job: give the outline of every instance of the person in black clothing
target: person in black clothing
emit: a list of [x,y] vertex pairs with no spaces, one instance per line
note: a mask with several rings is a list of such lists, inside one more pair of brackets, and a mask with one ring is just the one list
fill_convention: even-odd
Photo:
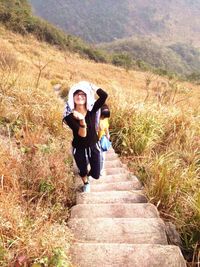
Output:
[[[73,151],[73,155],[76,163],[79,170],[80,175],[84,184],[83,189],[84,192],[90,192],[89,176],[93,177],[94,179],[98,179],[100,175],[100,147],[97,134],[95,127],[95,123],[96,113],[102,106],[105,102],[107,97],[107,93],[101,89],[94,86],[87,82],[80,82],[71,88],[69,94],[68,108],[68,112],[64,114],[64,122],[72,129],[73,133],[73,139],[72,143]],[[91,99],[93,95],[94,98],[94,92],[96,92],[99,97],[93,105],[91,103]],[[89,173],[87,167],[89,161],[90,167]]]

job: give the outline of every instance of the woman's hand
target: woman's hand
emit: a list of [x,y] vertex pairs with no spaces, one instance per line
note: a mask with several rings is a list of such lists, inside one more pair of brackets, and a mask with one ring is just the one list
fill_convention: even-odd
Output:
[[96,93],[96,92],[99,88],[99,87],[91,83],[90,82],[90,86],[93,92]]
[[73,112],[73,116],[78,120],[79,120],[80,127],[79,128],[78,135],[82,137],[86,137],[87,133],[87,129],[85,120],[85,116],[79,112],[75,110]]
[[109,141],[110,139],[110,134],[108,133],[107,132],[106,136],[108,139]]
[[73,112],[73,116],[78,120],[84,120],[85,118],[85,116],[79,112],[75,110]]

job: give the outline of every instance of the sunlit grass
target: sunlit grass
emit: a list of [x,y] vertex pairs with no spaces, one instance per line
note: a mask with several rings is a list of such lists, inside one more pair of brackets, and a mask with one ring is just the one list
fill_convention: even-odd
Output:
[[175,105],[168,105],[157,103],[147,102],[142,105],[125,106],[113,102],[114,105],[113,110],[117,111],[111,119],[112,134],[112,138],[115,149],[121,154],[127,158],[129,166],[138,176],[144,185],[145,190],[150,202],[156,205],[164,218],[173,222],[182,236],[183,246],[188,255],[188,260],[192,261],[191,256],[192,250],[196,252],[193,261],[197,260],[197,253],[195,248],[198,244],[200,236],[200,208],[199,196],[200,188],[200,141],[199,137],[200,129],[200,119],[198,107],[194,105],[194,113],[189,109],[182,110],[182,107]]
[[199,88],[187,83],[181,83],[177,81],[168,81],[163,78],[149,73],[125,70],[104,64],[99,64],[81,59],[78,55],[62,52],[44,43],[40,43],[31,37],[25,38],[15,34],[6,32],[2,27],[0,34],[1,45],[0,62],[0,85],[0,197],[1,218],[0,223],[1,238],[0,245],[0,265],[6,267],[13,264],[19,255],[26,256],[28,263],[38,262],[47,264],[58,259],[67,262],[67,250],[69,246],[70,235],[65,224],[68,217],[68,209],[74,202],[73,183],[73,177],[71,169],[70,145],[71,133],[66,127],[62,128],[62,115],[64,104],[63,100],[59,99],[53,90],[55,84],[62,84],[61,95],[65,96],[71,85],[81,80],[89,80],[107,91],[109,95],[108,102],[111,109],[111,132],[113,144],[117,152],[126,157],[129,166],[142,181],[149,200],[158,207],[163,217],[175,223],[182,236],[185,249],[189,252],[193,251],[195,260],[198,256],[197,240],[199,236],[200,197],[199,174],[200,161],[199,142],[200,130],[199,115]]
[[69,214],[69,209],[74,201],[73,176],[71,168],[71,162],[69,136],[67,132],[63,130],[62,121],[63,102],[56,96],[43,74],[38,78],[38,68],[34,66],[32,56],[27,61],[28,55],[20,56],[12,46],[1,44],[0,65],[0,134],[1,138],[0,161],[0,261],[1,266],[12,266],[20,260],[24,261],[23,266],[34,263],[50,265],[54,263],[56,267],[61,261],[66,267],[69,262],[67,255],[70,243],[71,235],[66,225]]

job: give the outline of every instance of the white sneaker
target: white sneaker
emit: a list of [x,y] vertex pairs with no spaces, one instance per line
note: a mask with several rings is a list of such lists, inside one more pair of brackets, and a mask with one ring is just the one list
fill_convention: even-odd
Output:
[[89,182],[83,185],[83,192],[88,193],[90,192],[90,186]]
[[102,171],[101,169],[100,176],[105,176],[106,174],[106,172],[104,168]]

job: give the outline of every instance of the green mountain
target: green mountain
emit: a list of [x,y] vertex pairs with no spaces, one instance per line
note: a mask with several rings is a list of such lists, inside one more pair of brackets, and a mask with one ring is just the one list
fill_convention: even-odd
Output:
[[194,72],[198,72],[200,68],[200,49],[195,48],[187,44],[182,43],[178,43],[164,46],[157,43],[151,39],[143,38],[128,38],[130,39],[118,40],[110,43],[106,43],[99,46],[100,47],[108,52],[117,53],[122,53],[122,51],[127,55],[140,66],[147,64],[154,68],[158,68],[170,72],[177,73],[183,75],[188,75]]
[[[0,0],[0,23],[2,23],[9,29],[22,34],[33,34],[40,40],[46,41],[63,49],[67,49],[71,51],[77,52],[83,56],[91,59],[97,62],[103,62],[112,63],[127,68],[140,68],[148,70],[156,69],[162,74],[169,72],[177,73],[181,75],[188,76],[192,79],[199,80],[200,58],[200,54],[199,49],[192,47],[191,44],[186,44],[179,42],[162,45],[159,40],[151,37],[135,37],[116,40],[113,42],[98,46],[92,46],[84,42],[79,38],[63,32],[47,22],[34,16],[33,16],[30,3],[26,0]],[[99,1],[99,10],[104,7],[107,7],[104,11],[110,12],[110,26],[112,23],[112,17],[115,17],[120,9],[124,15],[125,10],[128,6],[120,1],[109,8],[108,4],[113,2],[110,0],[109,1],[100,5]],[[81,3],[77,0],[74,0],[74,3],[70,2],[70,9],[63,8],[71,15],[70,10],[75,11],[75,7],[77,8],[76,16],[80,13],[80,8],[84,14],[86,2],[89,10],[94,5],[95,1],[85,1]],[[38,0],[37,1],[42,11],[47,10],[51,0],[45,3]],[[100,27],[101,23],[100,19],[96,27],[98,29],[93,34],[99,34],[99,40],[101,39],[101,35],[105,27]],[[56,7],[59,8],[63,7],[62,0],[52,2],[53,7],[55,4],[55,15],[56,13]],[[115,22],[116,28],[120,26],[122,33],[125,28],[121,27],[120,20],[118,20],[119,24]],[[123,23],[128,23],[128,16],[122,16]],[[74,17],[74,24],[69,24],[75,26],[78,18]],[[84,25],[81,26],[81,16],[79,22],[82,30],[84,31]],[[105,52],[104,52],[98,48],[103,48]],[[90,20],[92,16],[92,9],[91,11]],[[77,6],[79,2],[81,6]],[[85,17],[87,17],[87,13],[85,13]],[[107,52],[112,53],[111,56]],[[67,19],[68,23],[71,21]],[[66,7],[68,2],[66,1]],[[104,22],[106,24],[106,18]]]
[[83,39],[117,55],[111,60],[114,64],[128,67],[136,65],[144,69],[155,68],[161,69],[161,73],[170,72],[177,73],[181,75],[192,75],[192,77],[199,77],[200,61],[200,54],[199,50],[200,44],[200,0],[179,0],[175,1],[149,0],[108,0],[104,1],[100,0],[60,0],[56,1],[52,0],[29,0],[35,13],[67,32],[80,37]]
[[107,56],[100,51],[85,42],[79,38],[66,33],[44,20],[37,17],[32,14],[32,9],[28,0],[0,0],[0,24],[2,24],[8,29],[23,35],[31,34],[35,36],[39,40],[47,42],[58,47],[63,50],[69,50],[78,53],[82,56],[98,62],[108,62]]
[[104,1],[100,0],[56,0],[29,0],[34,8],[36,14],[42,17],[70,33],[79,36],[89,42],[95,43],[104,42],[110,42],[114,40],[133,36],[150,37],[163,42],[163,40],[168,43],[174,43],[179,42],[188,43],[200,46],[200,41],[199,37],[200,31],[200,0],[178,0],[174,1],[152,0],[108,0]]

